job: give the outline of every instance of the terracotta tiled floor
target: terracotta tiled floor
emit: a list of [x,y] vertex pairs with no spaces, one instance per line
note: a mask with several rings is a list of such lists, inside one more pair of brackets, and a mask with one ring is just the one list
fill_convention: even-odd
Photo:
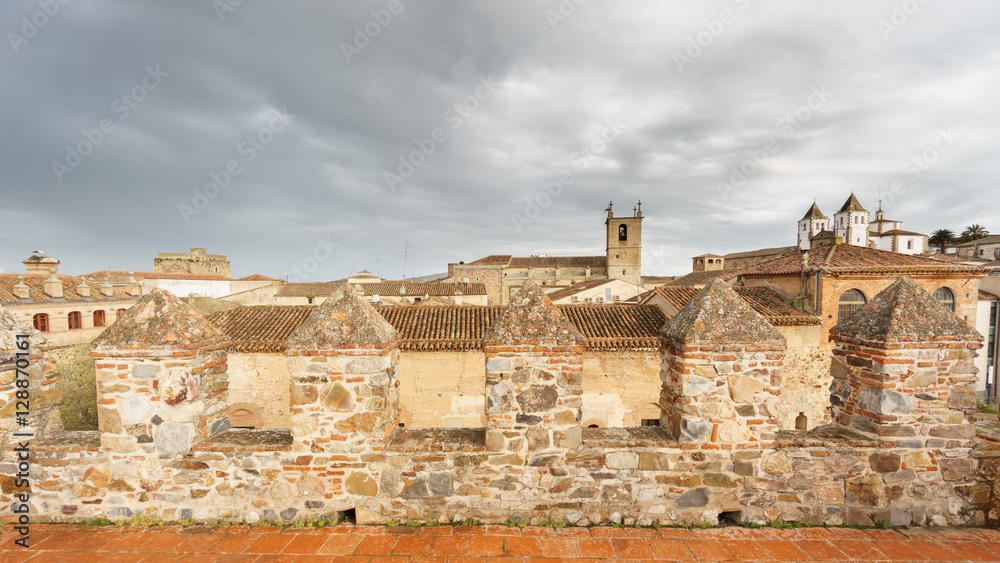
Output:
[[204,563],[292,561],[301,562],[388,563],[500,563],[595,562],[609,559],[675,561],[837,561],[915,561],[1000,561],[1000,530],[986,529],[859,530],[842,528],[762,529],[732,528],[697,529],[569,528],[558,529],[529,527],[521,529],[498,526],[413,528],[340,526],[325,528],[218,527],[188,527],[170,526],[149,528],[87,527],[68,525],[33,525],[30,550],[13,545],[16,533],[7,526],[0,535],[0,562],[163,562],[192,561]]

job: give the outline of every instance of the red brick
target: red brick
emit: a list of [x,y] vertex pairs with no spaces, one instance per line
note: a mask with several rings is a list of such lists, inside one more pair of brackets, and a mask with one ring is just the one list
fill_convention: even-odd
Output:
[[648,541],[649,546],[657,559],[675,560],[686,559],[691,559],[693,556],[690,550],[687,548],[682,540],[670,539],[652,539]]
[[352,555],[365,536],[358,534],[349,534],[347,535],[337,534],[327,536],[326,542],[316,552],[317,554],[332,555]]
[[316,554],[321,547],[325,544],[328,538],[326,535],[308,534],[297,534],[281,552],[285,554]]
[[721,543],[719,540],[687,540],[683,542],[697,560],[712,560],[712,561],[733,559],[731,555]]
[[825,560],[840,559],[847,559],[848,557],[840,550],[828,541],[822,540],[798,540],[794,542],[796,546],[804,551],[813,559]]
[[504,554],[508,556],[541,556],[540,546],[538,538],[506,537],[504,544]]
[[152,553],[169,553],[185,542],[190,536],[189,534],[169,533],[157,533],[154,537],[140,546],[136,551]]
[[398,538],[391,536],[365,536],[354,552],[358,555],[387,555],[391,553],[395,546]]
[[741,539],[739,540],[720,540],[723,545],[735,559],[751,561],[765,558],[768,554],[753,540],[747,540]]
[[469,538],[467,554],[471,556],[502,556],[504,553],[504,538],[497,536],[473,536]]
[[766,551],[773,559],[780,560],[807,560],[808,558],[804,552],[796,547],[792,542],[785,540],[762,540],[757,540],[757,544]]
[[649,547],[647,540],[639,538],[627,538],[623,539],[613,539],[612,543],[619,559],[648,559],[652,558],[652,553]]
[[871,539],[867,541],[853,540],[833,540],[831,543],[849,557],[858,560],[865,560],[888,559],[885,555],[873,546],[876,542]]
[[393,551],[393,555],[427,555],[429,551],[434,538],[429,536],[408,536],[404,537],[400,537]]
[[580,557],[587,558],[593,558],[610,559],[615,557],[615,552],[611,541],[605,539],[587,538],[581,538],[577,540],[577,546],[579,551]]
[[258,534],[228,534],[212,547],[212,551],[217,553],[230,554],[235,554],[242,553],[261,536]]
[[573,558],[578,556],[576,540],[571,538],[543,538],[540,540],[541,546],[542,557]]
[[276,554],[279,553],[290,543],[294,536],[290,534],[266,534],[259,537],[259,539],[245,549],[244,553]]
[[430,555],[458,556],[465,555],[468,548],[469,536],[439,536],[435,537],[430,551]]
[[[970,561],[997,561],[998,554],[991,553],[979,547],[973,543],[965,541],[957,541],[944,544],[951,550],[965,557]],[[942,534],[947,536],[947,532]],[[978,539],[973,541],[979,541]]]

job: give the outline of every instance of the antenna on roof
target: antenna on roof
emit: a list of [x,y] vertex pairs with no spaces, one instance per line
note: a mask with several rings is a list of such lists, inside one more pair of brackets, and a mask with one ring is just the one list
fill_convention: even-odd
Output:
[[408,249],[411,245],[408,244],[408,239],[405,243],[404,247],[404,251],[403,268],[402,278],[405,279],[406,258],[408,254],[410,254],[409,250]]

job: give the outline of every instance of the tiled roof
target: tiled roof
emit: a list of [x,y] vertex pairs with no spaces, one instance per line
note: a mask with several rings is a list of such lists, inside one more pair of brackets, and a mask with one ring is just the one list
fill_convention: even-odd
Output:
[[327,297],[337,289],[341,284],[337,282],[296,282],[286,284],[274,295],[277,297]]
[[547,294],[547,297],[553,302],[560,299],[574,295],[582,291],[598,287],[611,282],[615,280],[602,279],[604,280],[593,280],[577,283]]
[[291,334],[316,308],[315,306],[242,306],[210,314],[207,318],[231,338],[230,352],[282,352],[285,341]]
[[490,255],[466,264],[467,265],[508,265],[512,258],[512,255]]
[[278,279],[273,278],[260,274],[253,274],[251,275],[239,278],[235,281],[283,281]]
[[658,349],[658,330],[665,324],[666,319],[659,307],[627,304],[575,304],[573,305],[557,305],[587,339],[587,348],[591,350]]
[[736,277],[739,270],[731,269],[725,270],[713,270],[697,272],[693,272],[684,276],[678,278],[665,284],[669,286],[680,286],[701,285],[706,284],[717,278],[727,281]]
[[[376,309],[399,332],[401,349],[417,351],[460,351],[481,349],[484,334],[500,314],[501,306],[392,306],[376,305]],[[657,349],[657,333],[666,320],[659,308],[652,306],[618,304],[606,305],[559,305],[557,306],[588,340],[588,349]],[[238,352],[281,352],[285,341],[317,306],[243,306],[210,314],[208,319],[231,338],[231,350]]]
[[[780,326],[815,324],[820,324],[819,318],[795,309],[792,304],[772,289],[764,287],[734,287],[736,293],[742,298],[755,310],[762,315],[773,325]],[[671,286],[660,286],[654,290],[679,310],[688,304],[701,290],[693,287]]]
[[[808,253],[808,268],[817,267],[832,273],[881,274],[897,274],[946,273],[976,275],[981,275],[986,272],[978,266],[958,265],[941,260],[915,255],[908,255],[875,249],[843,244],[815,248]],[[798,254],[781,257],[741,269],[738,275],[751,276],[798,274],[802,270],[801,258]]]
[[[137,271],[133,273],[136,280],[141,281],[144,279],[170,279],[193,280],[204,280],[227,281],[232,279],[224,276],[211,274],[197,274],[178,272],[147,272]],[[123,282],[128,280],[129,276],[129,271],[121,270],[102,270],[81,276],[88,279],[102,281],[106,278],[111,282]]]
[[978,239],[956,245],[958,247],[973,247],[979,244],[996,244],[1000,243],[1000,235],[988,235],[988,236]]
[[818,207],[815,201],[806,213],[801,220],[812,219],[820,219],[824,220],[828,218],[822,213]]
[[476,282],[468,283],[444,283],[434,282],[426,283],[407,281],[384,281],[376,283],[363,283],[357,284],[366,296],[376,295],[395,296],[405,295],[410,296],[423,296],[486,295],[486,289],[485,284]]
[[926,236],[921,233],[899,229],[894,229],[888,231],[878,232],[874,232],[870,233],[870,237],[891,236]]
[[481,349],[483,336],[488,328],[500,313],[501,308],[490,306],[439,306],[433,307],[413,306],[377,306],[378,311],[396,328],[400,336],[402,349],[420,351],[440,350],[447,351],[472,350]]
[[528,257],[515,257],[511,259],[509,267],[514,268],[568,267],[582,267],[601,268],[606,267],[607,260],[606,256],[579,256],[575,257],[559,256],[532,256]]
[[677,279],[678,276],[641,276],[641,284],[667,283]]
[[838,213],[851,212],[865,212],[867,211],[860,203],[856,197],[853,192],[852,192],[849,198],[838,212]]
[[[44,281],[50,276],[46,275],[11,274],[0,274],[0,302],[13,304],[31,301],[49,301],[53,299],[44,292]],[[68,301],[80,300],[86,302],[111,299],[98,292],[99,284],[92,281],[87,283],[91,288],[91,298],[85,298],[79,295],[77,288],[84,279],[78,277],[56,274],[57,278],[63,283],[63,300]],[[29,299],[20,299],[14,295],[13,288],[17,283],[18,275],[23,276],[24,282],[29,288]],[[114,299],[130,299],[134,298],[119,288],[113,289]]]
[[787,254],[797,250],[797,246],[786,246],[784,247],[780,247],[766,248],[749,251],[730,253],[725,255],[724,258],[728,260],[774,255],[775,256]]
[[980,289],[978,293],[978,300],[996,300],[1000,299],[998,296],[984,290]]

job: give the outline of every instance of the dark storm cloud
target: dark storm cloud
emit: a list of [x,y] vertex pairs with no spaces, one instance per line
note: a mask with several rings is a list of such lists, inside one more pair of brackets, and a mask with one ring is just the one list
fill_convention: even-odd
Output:
[[[881,193],[891,216],[922,232],[980,222],[995,231],[998,164],[990,148],[997,146],[1000,40],[993,30],[1000,8],[991,2],[790,3],[739,0],[708,2],[420,2],[165,2],[46,0],[0,5],[2,106],[0,266],[14,272],[33,249],[47,250],[75,274],[103,268],[150,269],[153,254],[201,246],[230,256],[236,276],[257,272],[280,276],[321,247],[336,248],[312,279],[335,279],[361,268],[400,276],[405,241],[412,245],[405,273],[427,274],[490,253],[603,254],[603,210],[611,198],[621,214],[644,202],[644,274],[685,273],[691,255],[793,244],[795,223],[814,198],[831,215],[853,190],[873,210]],[[92,153],[75,160],[66,153],[92,141]],[[753,171],[737,187],[733,171]],[[229,183],[213,193],[210,182]]]

